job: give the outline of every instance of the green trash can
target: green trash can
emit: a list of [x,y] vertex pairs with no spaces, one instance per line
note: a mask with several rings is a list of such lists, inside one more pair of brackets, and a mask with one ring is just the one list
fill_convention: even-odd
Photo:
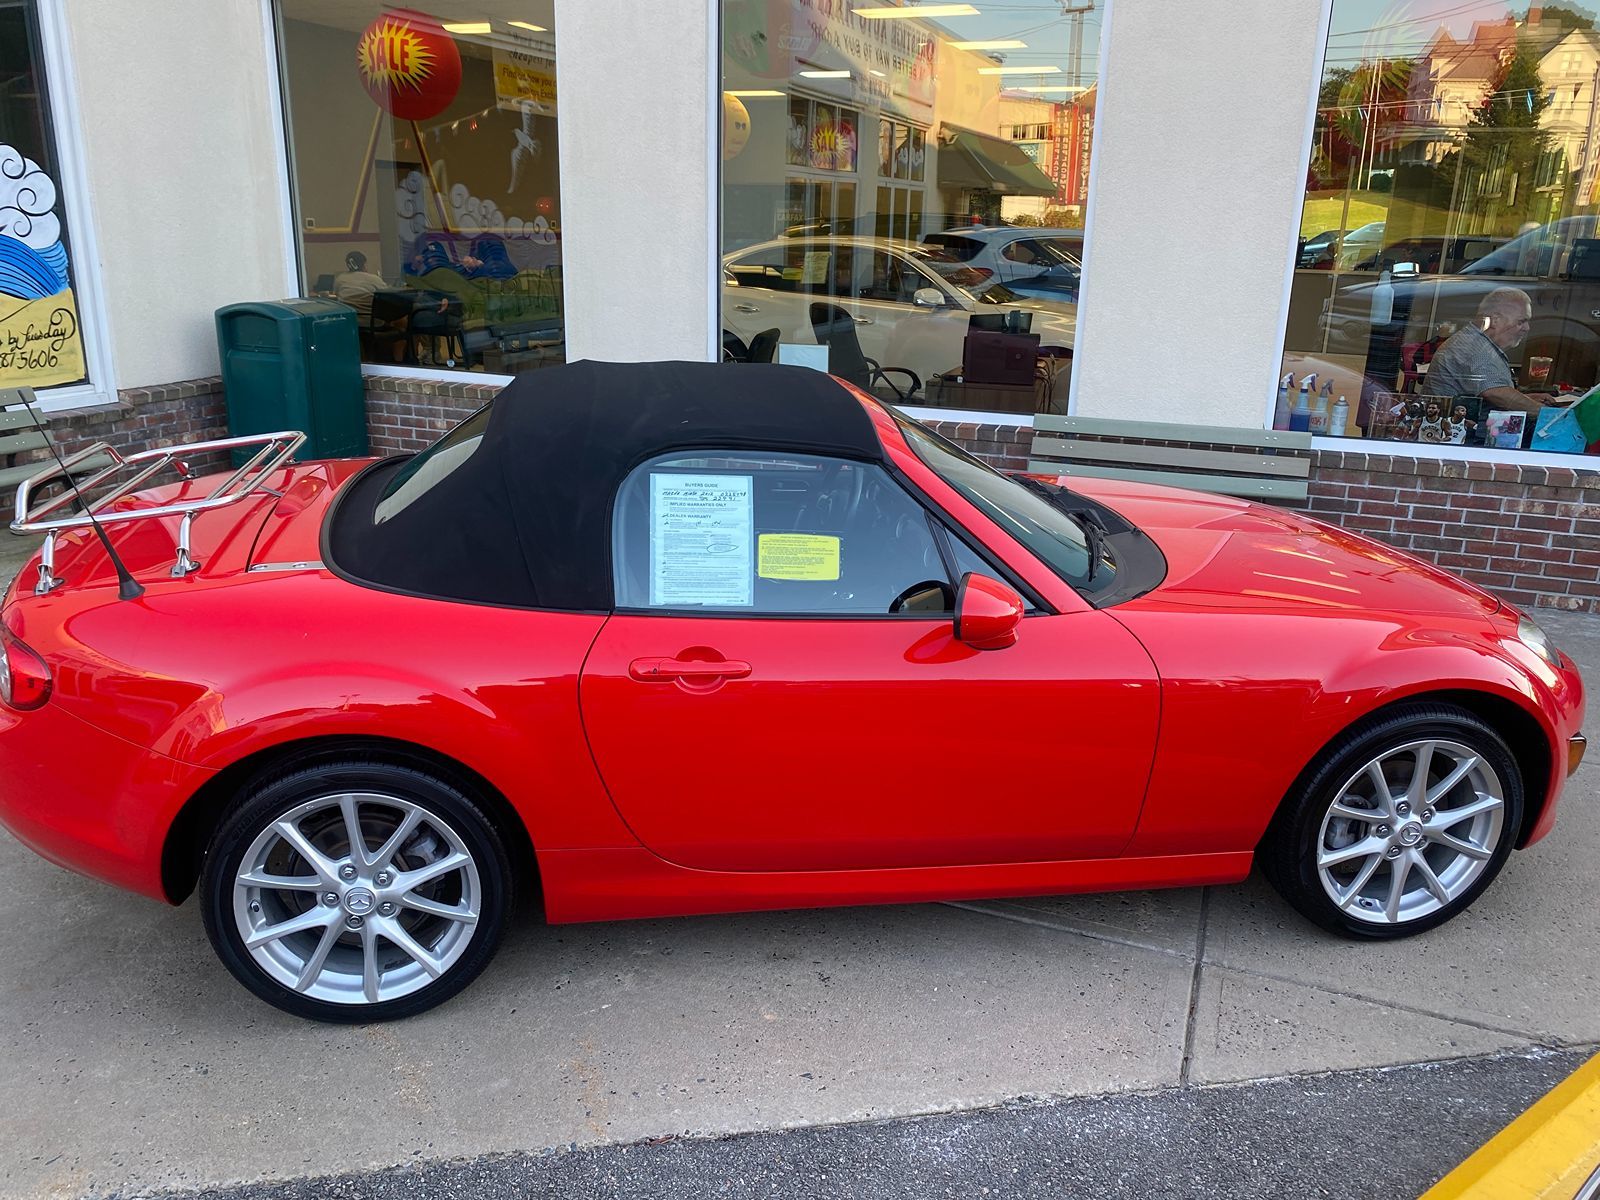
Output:
[[[309,438],[297,457],[305,459],[365,456],[369,451],[356,310],[346,305],[323,299],[291,299],[273,302],[240,303],[217,309],[215,318],[230,433],[236,436],[290,430],[304,431]],[[249,459],[250,451],[234,452],[235,466]]]

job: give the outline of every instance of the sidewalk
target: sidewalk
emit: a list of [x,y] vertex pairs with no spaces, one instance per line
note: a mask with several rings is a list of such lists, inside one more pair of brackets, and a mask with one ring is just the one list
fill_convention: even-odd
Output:
[[[213,960],[193,904],[173,910],[53,868],[0,833],[0,1130],[0,1195],[19,1197],[297,1177],[458,1156],[830,1123],[985,1107],[1024,1097],[1094,1095],[1600,1043],[1600,908],[1591,901],[1600,842],[1600,776],[1591,764],[1572,780],[1553,836],[1514,859],[1477,907],[1440,930],[1396,945],[1351,944],[1323,934],[1294,915],[1257,877],[1238,887],[965,904],[863,908],[554,927],[523,918],[484,977],[444,1008],[400,1024],[347,1029],[302,1023],[254,1001]],[[1540,612],[1554,639],[1600,680],[1600,618]]]

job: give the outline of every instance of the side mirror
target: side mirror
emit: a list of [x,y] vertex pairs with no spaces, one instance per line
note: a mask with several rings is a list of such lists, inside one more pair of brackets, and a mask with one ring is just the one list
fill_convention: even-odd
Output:
[[967,572],[958,585],[955,605],[954,636],[958,641],[980,650],[1004,649],[1015,644],[1024,609],[1023,601],[1016,591],[999,580],[973,572]]
[[944,295],[936,288],[919,288],[913,294],[913,305],[920,308],[944,308]]
[[1414,276],[1420,274],[1420,269],[1418,264],[1414,262],[1398,262],[1393,265],[1392,274],[1397,277],[1406,276]]

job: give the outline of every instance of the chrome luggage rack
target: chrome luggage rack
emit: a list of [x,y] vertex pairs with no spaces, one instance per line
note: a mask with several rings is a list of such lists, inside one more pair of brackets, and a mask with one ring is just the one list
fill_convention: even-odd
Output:
[[[35,594],[44,596],[65,582],[54,574],[55,538],[62,531],[169,517],[181,517],[170,576],[181,579],[201,567],[190,549],[192,525],[197,514],[232,505],[259,493],[282,495],[265,484],[271,475],[288,463],[307,439],[305,432],[290,431],[228,438],[146,450],[125,457],[107,443],[97,443],[50,464],[18,485],[11,531],[17,534],[45,534]],[[129,495],[171,466],[184,481],[197,477],[184,459],[201,454],[253,447],[261,448],[205,497],[150,507],[109,510],[109,506]],[[80,495],[91,493],[127,469],[132,473],[93,501],[64,516],[51,515],[78,504]],[[65,490],[32,506],[35,491],[53,482],[64,482]],[[87,464],[95,473],[73,484],[73,467]]]

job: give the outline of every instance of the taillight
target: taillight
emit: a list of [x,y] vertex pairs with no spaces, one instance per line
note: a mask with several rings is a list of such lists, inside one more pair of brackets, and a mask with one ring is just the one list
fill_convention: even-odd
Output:
[[52,687],[52,679],[47,665],[37,653],[16,638],[4,625],[0,625],[0,701],[14,709],[25,711],[39,708],[48,700]]

